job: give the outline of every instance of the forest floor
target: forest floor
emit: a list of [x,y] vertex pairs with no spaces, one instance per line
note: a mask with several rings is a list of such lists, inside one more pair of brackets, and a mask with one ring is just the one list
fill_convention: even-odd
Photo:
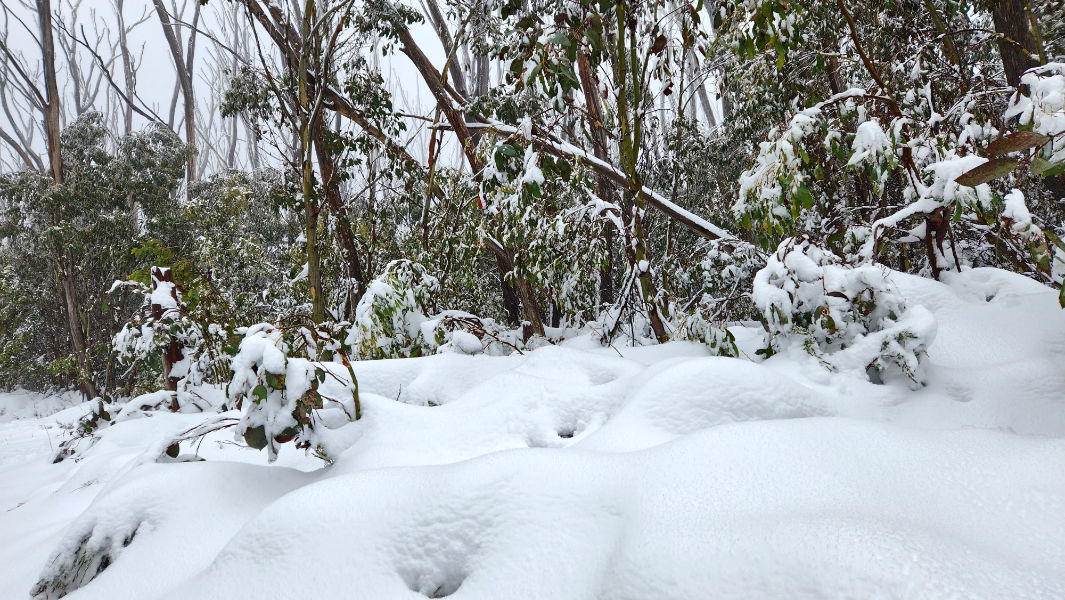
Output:
[[[28,598],[40,577],[63,584],[71,599],[335,598],[576,599],[753,598],[1065,598],[1065,315],[1049,288],[1003,271],[978,268],[937,282],[896,273],[896,282],[911,304],[924,304],[937,317],[938,333],[929,351],[928,385],[914,392],[905,385],[873,385],[861,374],[829,373],[810,356],[788,352],[765,361],[708,357],[703,347],[685,342],[640,348],[604,348],[588,337],[508,357],[450,355],[356,364],[364,418],[336,431],[343,450],[331,466],[289,444],[272,465],[263,453],[234,442],[231,429],[212,433],[172,461],[163,453],[172,436],[205,420],[206,415],[158,413],[119,422],[84,440],[74,458],[52,464],[58,444],[91,406],[70,395],[50,398],[18,391],[0,397],[0,599]],[[753,356],[758,331],[737,326],[739,346]]]

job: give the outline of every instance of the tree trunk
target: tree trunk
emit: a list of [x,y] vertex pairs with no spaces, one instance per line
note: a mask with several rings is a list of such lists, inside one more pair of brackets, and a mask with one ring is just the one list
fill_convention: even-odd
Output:
[[[173,375],[173,366],[184,359],[184,350],[179,341],[171,335],[162,355],[162,364],[165,390],[172,392],[170,408],[171,412],[177,412],[181,409],[177,396],[178,386],[184,375],[178,376]],[[153,266],[151,270],[151,282],[153,293],[153,300],[156,296],[154,293],[161,283],[170,283],[170,296],[176,307],[181,308],[180,299],[171,269]],[[175,316],[168,313],[169,308],[153,301],[151,305],[151,315],[158,322]]]
[[82,391],[86,398],[91,400],[98,395],[92,376],[91,364],[88,355],[88,346],[81,318],[81,305],[77,292],[75,278],[70,266],[70,258],[64,256],[66,264],[56,265],[59,272],[64,305],[71,337],[71,341],[79,371],[77,378]]
[[312,136],[321,176],[326,203],[336,218],[337,238],[345,257],[345,269],[347,278],[356,283],[356,295],[352,302],[348,302],[348,312],[353,314],[354,306],[366,291],[366,284],[364,272],[355,241],[353,229],[347,208],[342,199],[334,160],[326,148],[324,123],[318,122]]
[[[410,58],[429,88],[463,148],[464,154],[475,175],[482,170],[482,166],[475,152],[473,138],[463,116],[454,106],[451,94],[456,92],[445,85],[438,73],[406,28],[399,28],[396,33],[401,44],[401,51]],[[517,276],[514,280],[514,287],[521,302],[525,320],[528,324],[525,333],[526,340],[532,335],[545,335],[542,315],[531,286],[525,278]],[[497,263],[510,266],[504,273],[510,272],[513,268],[513,250],[490,243],[490,248],[497,256]]]
[[[591,135],[594,155],[598,160],[608,164],[612,162],[607,151],[607,137],[604,113],[598,94],[598,82],[588,54],[583,52],[578,58],[578,71],[588,113],[589,131]],[[614,287],[612,266],[609,261],[599,267],[599,283],[600,303],[605,304],[614,303]],[[605,175],[599,174],[597,178],[597,193],[602,201],[613,204],[615,200],[614,185]],[[614,239],[613,224],[607,223],[603,228],[602,234],[609,254],[612,250]]]
[[1014,87],[1019,86],[1021,73],[1039,64],[1038,57],[1040,53],[1030,27],[1030,22],[1025,0],[992,0],[991,8],[995,29],[999,35],[998,44],[1003,66],[1008,84]]
[[49,0],[37,0],[41,36],[42,64],[44,75],[47,102],[43,108],[44,116],[44,125],[48,153],[53,180],[57,184],[63,184],[63,161],[61,151],[61,138],[60,107],[55,66],[55,53],[52,20],[52,14]]
[[502,301],[508,324],[511,326],[516,326],[521,324],[521,315],[520,302],[514,288],[506,279],[506,272],[505,267],[497,255],[497,268],[500,281],[500,287],[502,295]]
[[[62,149],[60,130],[60,105],[55,65],[55,51],[50,0],[38,0],[37,4],[41,37],[42,67],[45,83],[46,103],[43,108],[45,133],[52,177],[55,185],[62,185],[64,181]],[[98,395],[93,380],[85,333],[81,318],[81,304],[77,292],[74,269],[71,258],[64,253],[59,253],[54,261],[58,272],[71,342],[80,372],[78,377],[84,394],[90,400]]]
[[[173,60],[184,102],[184,115],[186,135],[186,143],[194,149],[196,145],[195,108],[194,86],[191,72],[186,61],[184,52],[175,33],[168,13],[161,0],[153,0],[159,18],[161,23],[164,36],[170,50]],[[191,184],[196,178],[196,162],[195,153],[190,153],[187,160],[186,169],[187,182]]]
[[315,198],[313,161],[312,130],[320,126],[316,115],[311,115],[310,64],[310,30],[314,12],[314,0],[307,0],[302,22],[301,39],[305,41],[300,54],[300,60],[297,75],[301,125],[300,130],[300,147],[302,162],[302,185],[304,209],[308,287],[312,306],[312,319],[315,324],[325,320],[325,300],[322,288],[321,269],[321,256],[318,241],[318,225],[319,207]]
[[[625,251],[629,266],[636,274],[644,303],[653,333],[660,344],[668,341],[669,336],[665,329],[658,301],[658,291],[654,281],[650,255],[643,226],[643,217],[647,201],[642,179],[638,172],[639,155],[643,140],[643,104],[646,100],[638,72],[636,32],[626,26],[627,3],[616,6],[616,48],[614,69],[615,81],[628,84],[628,94],[624,88],[618,94],[619,157],[627,182],[621,216],[625,226]],[[625,43],[630,36],[631,42]]]

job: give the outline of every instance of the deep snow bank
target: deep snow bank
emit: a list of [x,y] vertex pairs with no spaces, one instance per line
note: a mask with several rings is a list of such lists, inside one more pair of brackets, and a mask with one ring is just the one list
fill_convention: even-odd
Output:
[[[0,549],[0,559],[13,568],[0,578],[0,596],[25,598],[40,573],[42,598],[70,591],[69,598],[420,598],[525,598],[886,597],[1065,597],[1065,317],[1051,290],[1020,277],[980,268],[939,283],[895,273],[896,283],[909,303],[925,305],[939,321],[925,389],[874,385],[854,374],[831,374],[802,353],[775,357],[765,362],[707,357],[701,347],[683,342],[648,348],[600,348],[586,339],[503,358],[452,355],[357,364],[365,417],[334,432],[327,442],[339,458],[331,467],[288,446],[274,466],[265,467],[265,454],[237,446],[224,430],[181,452],[206,462],[157,462],[169,440],[205,416],[161,414],[118,423],[72,461],[53,465],[40,432],[56,436],[55,425],[76,418],[78,408],[44,419],[0,423],[0,467],[0,475],[18,484],[1,493],[0,530],[14,532],[16,550]],[[751,356],[756,331],[735,331]]]

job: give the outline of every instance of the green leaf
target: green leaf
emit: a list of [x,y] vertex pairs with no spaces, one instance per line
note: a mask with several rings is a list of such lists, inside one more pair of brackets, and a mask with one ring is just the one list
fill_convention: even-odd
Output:
[[795,193],[795,198],[804,209],[811,209],[814,205],[814,199],[808,190],[803,186],[799,186]]
[[257,401],[265,401],[268,395],[268,391],[266,387],[259,383],[252,391],[252,395],[259,399]]
[[266,383],[272,388],[279,390],[283,390],[285,387],[285,375],[276,375],[272,373],[265,373],[265,379]]
[[1065,170],[1065,161],[1059,162],[1055,164],[1040,157],[1035,157],[1030,164],[1030,171],[1033,175],[1041,177],[1050,177],[1062,174]]
[[568,35],[564,32],[560,31],[551,36],[548,40],[548,42],[554,44],[559,45],[564,47],[568,47],[571,43]]
[[258,450],[265,448],[267,444],[267,439],[264,425],[260,425],[256,427],[246,429],[243,435],[244,440],[248,446]]
[[587,30],[587,37],[592,50],[597,54],[601,52],[603,47],[602,40],[599,29],[595,27],[592,27]]
[[957,177],[956,182],[961,185],[972,187],[1003,177],[1011,172],[1020,164],[1018,160],[1009,158],[995,158]]

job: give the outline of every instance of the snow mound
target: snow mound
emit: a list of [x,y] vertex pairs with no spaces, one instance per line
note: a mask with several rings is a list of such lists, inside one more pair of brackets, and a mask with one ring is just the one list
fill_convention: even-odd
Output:
[[[746,423],[703,431],[645,452],[607,455],[556,449],[499,453],[451,466],[379,470],[329,478],[283,497],[251,521],[205,570],[166,598],[262,598],[299,582],[301,596],[327,598],[703,598],[710,589],[719,597],[966,597],[970,598],[1051,597],[1065,593],[1060,567],[1065,561],[1065,539],[1059,526],[1065,473],[1052,458],[1065,450],[1062,442],[971,432],[931,433],[832,419]],[[1014,490],[1025,490],[1024,510],[1016,510]]]
[[0,394],[0,423],[7,422],[17,419],[39,418],[49,416],[81,403],[81,394],[75,391],[58,394],[45,394],[19,388],[11,392]]
[[104,491],[88,510],[71,525],[33,591],[40,598],[60,598],[92,581],[94,594],[104,597],[151,597],[180,581],[179,576],[208,566],[211,558],[249,518],[282,494],[305,482],[307,476],[299,471],[220,462],[216,463],[147,464],[135,470],[122,480],[122,485]]
[[614,451],[628,451],[649,448],[693,432],[732,422],[798,418],[833,414],[829,408],[816,400],[804,386],[786,376],[776,374],[768,368],[739,359],[718,357],[674,361],[646,377],[646,382],[635,390],[625,405],[599,430],[581,444],[581,448]]
[[[80,441],[74,458],[52,465],[55,441],[92,407],[86,403],[49,416],[0,423],[0,498],[0,529],[15,540],[0,548],[0,597],[102,599],[313,597],[317,598],[595,599],[810,598],[1065,598],[1065,317],[1053,290],[1001,270],[975,269],[933,281],[896,273],[891,275],[907,305],[931,312],[939,328],[927,356],[927,386],[875,385],[861,372],[831,371],[799,348],[762,361],[709,357],[701,346],[683,342],[643,348],[603,348],[588,337],[505,357],[454,355],[357,363],[364,417],[322,435],[332,465],[286,445],[275,464],[266,467],[266,455],[234,443],[231,428],[182,444],[177,459],[164,454],[173,440],[210,418],[219,427],[238,422],[239,412],[216,415],[138,411]],[[736,326],[741,352],[753,356],[761,329]]]

